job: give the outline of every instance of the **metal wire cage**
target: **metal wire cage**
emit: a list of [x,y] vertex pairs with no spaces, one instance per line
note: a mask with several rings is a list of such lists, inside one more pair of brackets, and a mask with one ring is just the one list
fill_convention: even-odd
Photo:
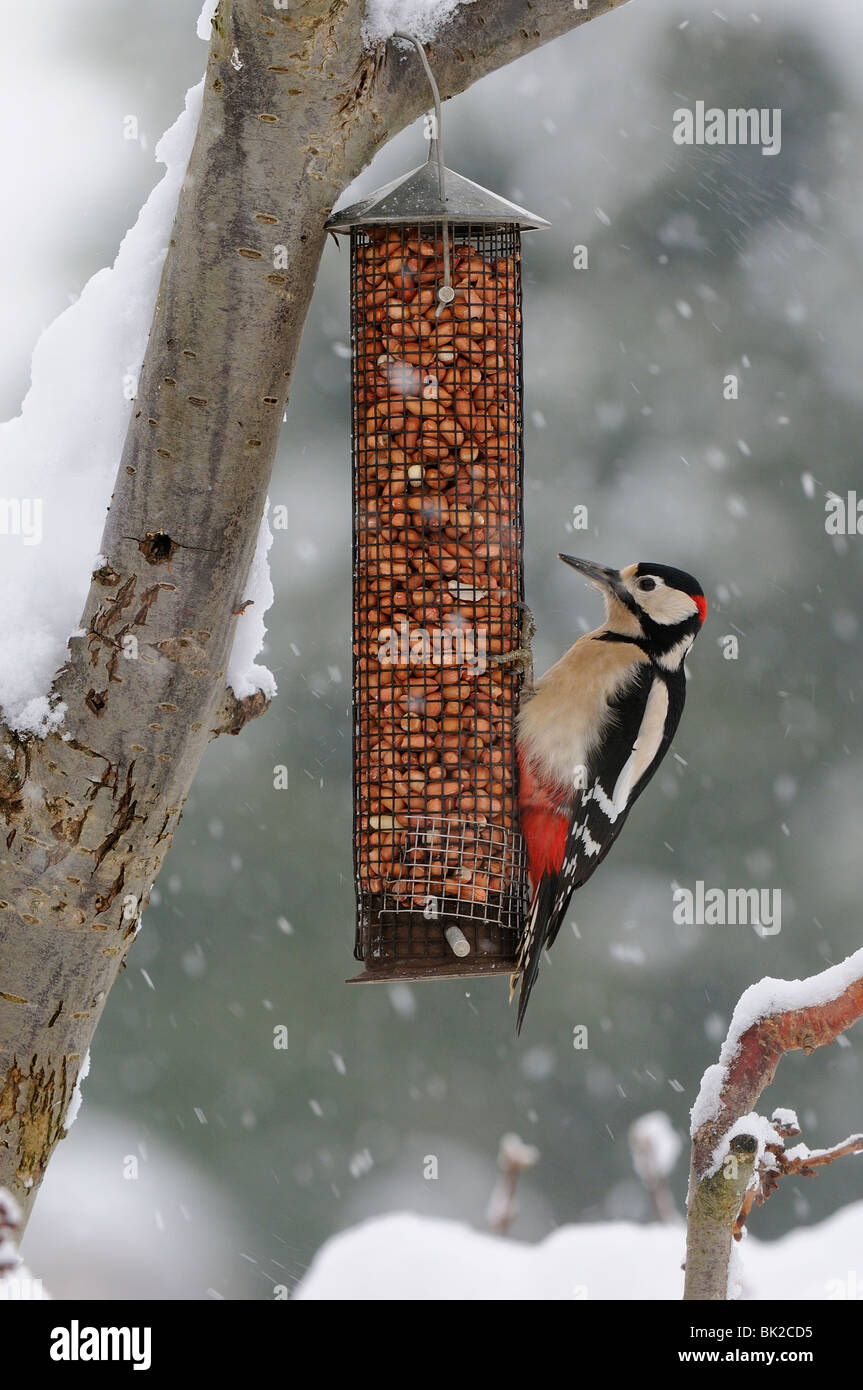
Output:
[[328,225],[351,236],[352,411],[354,592],[353,637],[355,883],[357,899],[356,958],[365,964],[360,981],[510,972],[514,964],[527,890],[523,843],[518,828],[514,722],[522,676],[506,657],[519,647],[523,606],[521,225],[540,226],[542,221],[447,171],[447,198],[441,209],[429,165],[350,210],[335,214]]

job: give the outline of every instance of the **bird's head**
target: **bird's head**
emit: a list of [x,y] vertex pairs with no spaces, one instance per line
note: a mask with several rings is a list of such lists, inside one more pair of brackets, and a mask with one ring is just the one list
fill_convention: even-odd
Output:
[[643,640],[645,646],[665,664],[678,665],[705,621],[707,606],[701,585],[692,575],[671,566],[652,562],[639,562],[617,570],[561,553],[559,558],[572,567],[603,593],[607,608],[607,624],[610,631]]

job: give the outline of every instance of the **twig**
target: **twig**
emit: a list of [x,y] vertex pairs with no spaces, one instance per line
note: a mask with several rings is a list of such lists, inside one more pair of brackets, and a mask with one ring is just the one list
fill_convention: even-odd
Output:
[[[649,1196],[658,1220],[667,1224],[677,1224],[681,1219],[666,1179],[668,1173],[679,1155],[680,1141],[667,1116],[661,1112],[652,1112],[641,1117],[630,1126],[628,1136],[633,1165]],[[663,1155],[657,1125],[663,1125],[663,1138],[668,1151]]]
[[778,1186],[781,1178],[791,1175],[806,1177],[817,1175],[818,1168],[829,1164],[841,1157],[863,1152],[863,1135],[853,1135],[828,1149],[809,1150],[806,1145],[800,1145],[795,1149],[786,1151],[782,1143],[768,1144],[765,1151],[772,1156],[771,1167],[760,1165],[757,1174],[758,1181],[747,1189],[734,1229],[734,1239],[740,1240],[748,1217],[753,1205],[762,1206]]
[[518,1135],[509,1133],[503,1136],[500,1142],[498,1161],[501,1174],[489,1201],[487,1219],[494,1235],[503,1236],[507,1234],[518,1213],[516,1191],[521,1174],[536,1164],[540,1156],[538,1149],[523,1142]]

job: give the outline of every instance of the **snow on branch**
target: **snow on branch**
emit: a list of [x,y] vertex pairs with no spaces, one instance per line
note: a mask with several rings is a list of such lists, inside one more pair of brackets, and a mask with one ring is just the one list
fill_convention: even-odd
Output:
[[[155,158],[167,168],[121,245],[113,267],[100,270],[89,280],[76,302],[43,331],[33,353],[30,385],[19,416],[0,425],[0,496],[19,500],[21,523],[18,536],[0,550],[0,598],[4,619],[0,635],[0,705],[10,726],[20,732],[45,733],[62,722],[63,709],[53,708],[48,696],[54,675],[65,659],[68,640],[77,627],[91,583],[105,517],[134,401],[164,258],[201,107],[203,81],[187,93],[185,111],[156,145]],[[30,535],[25,526],[28,502],[32,513]]]
[[475,0],[367,0],[365,18],[362,29],[364,41],[369,46],[389,37],[397,30],[410,32],[423,42],[431,41],[462,4],[472,4]]
[[783,1053],[799,1049],[807,1053],[829,1043],[863,1016],[863,948],[839,964],[806,979],[789,981],[767,977],[747,989],[738,1001],[718,1063],[706,1070],[691,1115],[696,1171],[699,1177],[715,1166],[715,1150],[720,1139],[737,1120],[750,1113],[764,1089],[770,1084]]
[[863,948],[839,964],[804,980],[787,981],[767,978],[747,989],[738,1001],[718,1063],[706,1070],[691,1115],[692,1151],[687,1225],[686,1300],[725,1299],[728,1295],[728,1271],[733,1237],[739,1239],[753,1203],[763,1203],[785,1175],[810,1176],[839,1157],[863,1151],[863,1136],[855,1135],[828,1149],[812,1150],[802,1144],[786,1151],[784,1140],[800,1133],[795,1113],[786,1109],[775,1109],[771,1121],[754,1112],[755,1103],[772,1080],[783,1053],[795,1050],[807,1052],[829,1043],[863,1016]]
[[795,1117],[793,1124],[779,1119],[784,1112],[775,1110],[772,1122],[776,1137],[766,1144],[762,1162],[756,1168],[754,1179],[747,1188],[733,1231],[735,1240],[740,1239],[753,1204],[762,1205],[777,1188],[781,1178],[791,1175],[805,1177],[815,1176],[819,1168],[830,1164],[839,1158],[863,1152],[863,1135],[855,1134],[827,1149],[810,1150],[803,1142],[792,1149],[785,1149],[783,1139],[801,1134]]
[[[65,707],[51,692],[53,678],[66,659],[70,636],[81,636],[78,626],[94,573],[104,561],[97,553],[126,435],[133,412],[158,288],[200,114],[204,80],[187,92],[184,110],[156,145],[155,160],[166,168],[121,244],[113,266],[93,274],[76,301],[42,332],[32,356],[30,386],[18,416],[0,425],[0,517],[8,542],[0,548],[0,708],[10,729],[43,736],[62,725]],[[275,678],[255,661],[264,641],[264,613],[273,601],[267,554],[272,539],[265,515],[249,580],[250,611],[238,623],[227,679],[239,701],[261,691],[269,699],[275,694]],[[215,0],[207,0],[199,22],[199,35],[208,39]]]

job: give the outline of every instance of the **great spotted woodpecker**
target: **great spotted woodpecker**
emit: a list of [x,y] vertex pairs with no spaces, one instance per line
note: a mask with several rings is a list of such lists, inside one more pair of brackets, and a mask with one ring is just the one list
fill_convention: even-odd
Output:
[[667,752],[680,720],[685,698],[685,658],[706,617],[706,602],[700,585],[689,573],[658,563],[637,563],[618,571],[566,555],[559,556],[605,595],[607,616],[600,628],[581,637],[523,699],[516,730],[520,777],[520,821],[527,849],[532,898],[512,986],[520,979],[517,1027],[520,1032],[542,954],[555,941],[574,891],[586,882],[612,847],[633,805]]

